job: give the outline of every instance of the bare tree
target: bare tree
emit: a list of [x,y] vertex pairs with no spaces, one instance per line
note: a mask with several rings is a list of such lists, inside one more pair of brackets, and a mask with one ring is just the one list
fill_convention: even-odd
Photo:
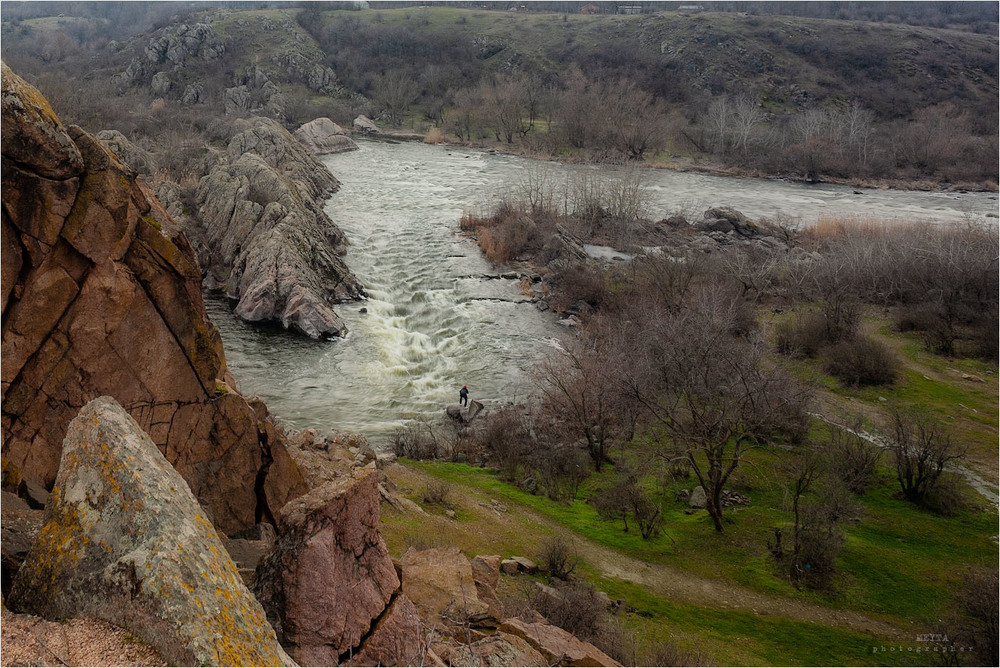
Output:
[[964,457],[965,450],[953,444],[950,436],[939,422],[925,413],[906,412],[896,407],[891,410],[888,419],[887,430],[895,460],[896,472],[904,497],[916,505],[923,505],[943,474],[946,465],[950,462]]
[[757,127],[763,122],[765,115],[758,98],[749,94],[740,95],[731,105],[732,109],[732,120],[735,130],[736,147],[742,152],[744,159],[748,158],[750,138]]
[[378,107],[381,118],[390,125],[395,126],[399,125],[405,112],[416,99],[419,92],[416,84],[411,78],[401,71],[392,71],[386,74],[376,77],[372,85],[372,92],[374,100]]
[[708,109],[708,122],[713,138],[714,152],[720,154],[728,153],[730,138],[732,117],[733,113],[731,101],[728,96],[721,96],[713,100]]
[[591,336],[566,348],[556,360],[543,362],[537,373],[538,385],[551,412],[564,418],[571,433],[584,439],[595,469],[599,472],[605,462],[618,425],[614,408],[616,395],[612,386],[613,378],[607,367],[607,348],[612,342],[604,338]]
[[809,392],[773,365],[763,363],[767,345],[758,335],[734,336],[742,320],[739,300],[712,286],[701,291],[695,305],[673,313],[661,311],[646,319],[633,341],[622,381],[634,397],[663,428],[673,441],[664,456],[686,458],[707,494],[707,508],[717,531],[722,531],[722,493],[731,475],[738,467],[748,449],[763,445],[772,434],[801,430]]
[[601,98],[608,104],[606,112],[610,120],[614,147],[633,160],[641,160],[647,152],[653,152],[662,149],[665,144],[665,136],[663,119],[665,115],[665,106],[662,101],[642,90],[631,80],[616,80],[602,86]]
[[499,75],[490,82],[482,84],[480,89],[483,100],[483,112],[487,123],[492,129],[497,141],[505,140],[508,144],[513,142],[515,137],[525,136],[532,126],[525,118],[528,114],[529,100],[527,92],[526,80],[521,77],[509,75]]

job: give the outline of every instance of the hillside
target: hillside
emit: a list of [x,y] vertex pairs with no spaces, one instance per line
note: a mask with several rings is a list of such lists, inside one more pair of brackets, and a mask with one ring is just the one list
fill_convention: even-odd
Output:
[[[581,160],[617,161],[641,159],[660,163],[725,165],[753,173],[812,178],[884,178],[996,187],[998,51],[994,35],[940,28],[759,14],[663,12],[637,15],[598,15],[488,11],[446,6],[346,11],[310,4],[304,10],[281,4],[271,9],[217,9],[173,15],[162,28],[121,42],[93,37],[105,20],[70,17],[3,21],[4,56],[85,124],[117,128],[130,137],[150,136],[155,147],[168,131],[212,140],[220,130],[208,124],[208,117],[265,113],[293,127],[322,115],[346,125],[360,113],[388,126],[424,130],[436,126],[454,140]],[[143,111],[155,103],[172,110],[167,126]],[[73,80],[83,80],[102,95],[81,95]]]

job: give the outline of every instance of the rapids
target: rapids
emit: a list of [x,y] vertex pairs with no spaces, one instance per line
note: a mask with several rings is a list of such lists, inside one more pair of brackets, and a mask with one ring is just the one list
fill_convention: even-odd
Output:
[[[381,444],[407,419],[442,415],[445,405],[457,402],[459,388],[468,384],[472,398],[490,404],[522,399],[532,391],[531,368],[553,349],[563,331],[551,313],[540,312],[532,303],[521,303],[517,280],[486,278],[499,273],[483,259],[476,244],[458,234],[461,213],[484,206],[506,182],[516,182],[529,169],[544,169],[555,180],[598,171],[597,167],[560,165],[450,146],[360,141],[360,151],[323,157],[323,161],[343,185],[327,203],[326,211],[351,241],[345,260],[365,286],[369,301],[336,306],[350,331],[345,340],[315,341],[237,320],[223,298],[205,296],[210,317],[221,332],[229,366],[242,392],[260,396],[277,417],[290,427],[362,431],[373,443]],[[692,215],[712,206],[732,206],[753,218],[778,216],[805,225],[828,213],[889,218],[923,218],[957,224],[971,216],[996,215],[997,194],[861,190],[845,187],[719,177],[659,170],[643,170],[654,219],[682,211]]]

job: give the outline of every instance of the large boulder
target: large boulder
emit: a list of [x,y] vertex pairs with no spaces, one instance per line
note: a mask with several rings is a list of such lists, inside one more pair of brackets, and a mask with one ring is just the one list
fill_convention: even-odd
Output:
[[694,223],[694,227],[700,231],[707,232],[735,233],[739,236],[746,237],[754,236],[758,231],[758,227],[742,213],[730,207],[717,207],[706,210],[701,221]]
[[352,125],[354,132],[364,135],[376,135],[380,133],[380,131],[376,124],[370,119],[364,115],[360,115],[354,119]]
[[521,637],[505,633],[498,633],[482,639],[453,648],[448,653],[448,663],[453,666],[478,666],[501,667],[526,666],[546,666],[551,665],[545,657]]
[[419,617],[399,589],[399,578],[378,531],[379,511],[378,473],[373,463],[315,489],[285,506],[279,517],[280,536],[275,551],[258,565],[255,589],[284,645],[300,664],[331,666],[363,654],[386,665],[406,662],[416,656],[420,646]]
[[206,288],[224,290],[229,298],[237,302],[235,313],[251,323],[269,321],[314,338],[341,335],[347,331],[332,305],[364,297],[363,288],[341,259],[347,239],[322,210],[322,201],[340,185],[314,157],[275,121],[261,118],[250,121],[248,128],[230,139],[225,159],[200,181],[198,192],[199,214],[203,225],[192,228],[205,252]]
[[518,619],[507,619],[500,628],[501,632],[521,638],[544,657],[547,665],[580,666],[618,666],[622,665],[591,644],[580,640],[568,632],[556,626],[537,621],[529,623]]
[[414,602],[424,623],[430,627],[443,628],[452,633],[459,633],[465,626],[495,627],[498,621],[492,615],[489,605],[480,600],[470,561],[454,546],[407,552],[401,559],[402,570],[403,592]]
[[358,150],[357,144],[346,135],[346,131],[328,118],[324,117],[313,120],[301,126],[294,132],[294,137],[315,154],[330,154]]
[[305,491],[305,485],[265,409],[253,406],[232,388],[219,334],[208,320],[202,298],[200,270],[184,234],[167,238],[162,231],[174,227],[169,215],[108,148],[78,127],[63,128],[42,96],[3,65],[2,72],[2,296],[2,414],[4,487],[12,490],[23,484],[52,490],[68,423],[88,401],[102,395],[114,396],[139,423],[183,477],[216,526],[224,532],[238,531],[273,516],[290,498]]
[[219,537],[186,484],[139,426],[110,396],[92,400],[70,424],[65,440],[56,486],[45,512],[45,524],[16,577],[8,603],[11,609],[57,620],[74,617],[93,617],[126,628],[156,649],[168,661],[183,665],[291,665],[257,601],[243,584]]

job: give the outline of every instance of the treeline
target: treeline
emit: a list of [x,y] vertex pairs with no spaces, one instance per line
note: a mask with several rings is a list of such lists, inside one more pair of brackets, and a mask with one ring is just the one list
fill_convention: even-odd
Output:
[[[324,115],[346,125],[360,113],[391,127],[436,128],[453,140],[476,145],[498,144],[533,155],[585,161],[688,161],[739,169],[751,174],[788,175],[798,178],[929,181],[968,187],[995,187],[997,179],[997,45],[974,35],[935,34],[862,24],[788,22],[731,14],[625,17],[612,28],[599,17],[531,16],[436,8],[335,12],[318,2],[281,14],[281,20],[309,33],[325,57],[310,44],[309,67],[330,67],[335,74],[338,94],[316,94],[275,63],[287,62],[251,33],[261,17],[213,22],[213,14],[184,15],[189,3],[178,3],[171,15],[97,2],[91,19],[58,18],[56,27],[4,21],[5,60],[57,100],[72,120],[121,130],[139,144],[163,136],[161,121],[180,131],[226,113],[224,90],[259,79],[258,67],[281,94],[281,102],[260,107],[292,127]],[[142,25],[152,21],[208,21],[217,27],[226,53],[208,68],[197,64],[171,73],[171,91],[153,93],[149,67],[126,89],[111,80],[128,68],[133,57],[143,62],[143,39],[129,45],[110,40],[113,25]],[[189,83],[201,92],[192,110],[178,99]],[[251,96],[274,92],[251,87]],[[148,113],[154,103],[168,111]]]
[[[755,172],[807,177],[926,179],[953,183],[996,182],[997,104],[969,87],[964,74],[951,76],[957,66],[995,79],[997,67],[988,53],[948,51],[942,44],[918,51],[910,64],[896,46],[882,44],[877,36],[850,40],[807,32],[779,32],[769,25],[741,25],[743,42],[715,27],[702,37],[682,35],[676,39],[743,44],[741,51],[761,43],[833,75],[827,90],[802,90],[793,94],[756,82],[761,73],[749,71],[742,86],[712,76],[690,77],[692,67],[713,69],[703,53],[684,58],[666,57],[635,41],[618,37],[582,47],[568,30],[567,44],[540,44],[544,57],[527,55],[515,36],[475,34],[462,28],[443,29],[421,14],[403,20],[368,20],[355,13],[328,14],[310,5],[296,18],[321,46],[344,85],[369,99],[367,112],[390,126],[430,122],[459,141],[473,144],[498,142],[541,155],[574,155],[583,160],[621,161],[680,156],[704,157]],[[917,85],[898,70],[915,68],[938,73],[939,86]],[[764,52],[755,56],[762,64],[733,63],[735,68],[774,67],[775,55]]]

